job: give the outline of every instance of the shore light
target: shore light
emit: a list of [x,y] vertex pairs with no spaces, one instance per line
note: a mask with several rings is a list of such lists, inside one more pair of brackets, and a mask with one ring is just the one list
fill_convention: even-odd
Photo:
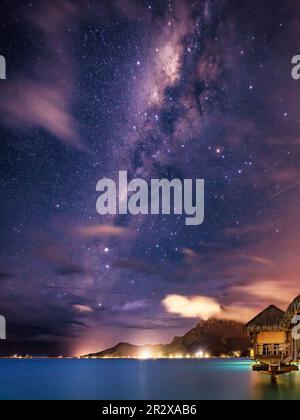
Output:
[[150,350],[145,350],[141,352],[138,358],[142,360],[146,360],[154,358],[153,357],[153,356]]

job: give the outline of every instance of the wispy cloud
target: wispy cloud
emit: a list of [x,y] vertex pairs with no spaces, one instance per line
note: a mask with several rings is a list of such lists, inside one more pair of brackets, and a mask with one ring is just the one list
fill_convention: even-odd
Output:
[[5,108],[2,117],[5,123],[14,126],[22,128],[30,126],[36,127],[44,129],[53,135],[65,144],[82,150],[84,145],[80,142],[77,130],[77,124],[70,111],[69,106],[68,99],[63,89],[37,82],[28,80],[23,80],[16,83],[13,89],[13,96],[6,96],[4,102]]
[[112,308],[115,310],[127,312],[131,312],[138,311],[145,308],[149,307],[150,303],[149,301],[145,300],[137,300],[129,302],[128,302],[123,305],[115,306]]
[[29,23],[36,31],[35,38],[43,40],[48,49],[46,55],[44,50],[38,51],[40,47],[40,41],[34,43],[32,49],[36,48],[39,59],[33,58],[31,63],[26,66],[32,70],[12,79],[2,92],[1,109],[1,118],[4,123],[10,126],[25,129],[37,128],[45,130],[65,145],[82,150],[86,148],[81,140],[77,123],[72,114],[72,97],[74,92],[73,75],[74,64],[69,52],[71,48],[68,43],[67,28],[76,24],[78,11],[75,5],[68,0],[60,1],[45,1],[41,3],[40,7],[29,9],[26,16]]
[[75,303],[71,305],[74,309],[80,313],[85,314],[89,313],[93,313],[94,312],[92,308],[90,306],[81,304],[80,304]]
[[133,236],[134,232],[130,229],[125,227],[109,225],[103,225],[96,225],[77,227],[73,229],[73,232],[82,238],[89,239],[104,237],[110,237],[127,238]]
[[56,273],[62,276],[88,275],[88,272],[84,266],[73,261],[69,254],[69,249],[65,246],[63,246],[55,242],[51,242],[47,241],[40,244],[40,247],[38,251],[38,255],[43,259],[49,263],[54,266]]

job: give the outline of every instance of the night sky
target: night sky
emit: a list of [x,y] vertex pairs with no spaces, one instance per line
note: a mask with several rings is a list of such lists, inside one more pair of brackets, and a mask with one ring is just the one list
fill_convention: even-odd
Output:
[[[0,196],[1,202],[0,267],[0,313],[6,317],[8,341],[0,343],[0,354],[17,353],[43,355],[61,354],[76,355],[100,350],[122,341],[138,344],[167,342],[209,316],[246,321],[272,302],[284,309],[300,291],[299,277],[300,221],[300,83],[291,78],[291,58],[300,52],[300,5],[294,0],[197,0],[120,0],[78,1],[3,1],[0,22],[0,52],[7,60],[7,80],[0,80]],[[96,211],[97,181],[105,177],[116,179],[121,170],[129,171],[130,178],[205,178],[205,222],[202,226],[186,227],[183,216],[99,216]]]

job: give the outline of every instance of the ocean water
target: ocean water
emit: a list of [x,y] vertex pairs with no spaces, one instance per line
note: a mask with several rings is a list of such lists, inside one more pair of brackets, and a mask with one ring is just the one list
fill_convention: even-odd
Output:
[[280,377],[278,384],[272,384],[268,376],[252,372],[252,362],[245,360],[150,360],[145,361],[129,360],[0,360],[0,400],[20,400],[59,400],[63,399],[72,400],[129,400],[133,399],[160,400],[298,400],[300,393],[300,374],[296,373]]

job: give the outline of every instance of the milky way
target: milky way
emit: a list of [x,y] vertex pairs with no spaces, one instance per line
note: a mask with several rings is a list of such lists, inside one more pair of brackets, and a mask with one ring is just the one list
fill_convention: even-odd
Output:
[[[4,2],[5,12],[0,19],[0,52],[7,60],[7,79],[0,81],[1,212],[0,263],[0,314],[7,316],[8,341],[0,346],[0,353],[81,354],[99,350],[120,341],[140,343],[165,342],[184,332],[207,314],[245,321],[271,302],[284,308],[299,292],[299,197],[300,121],[299,106],[300,84],[291,77],[291,58],[299,53],[300,9],[295,1],[270,1],[192,0],[153,0],[63,1]],[[149,181],[153,177],[205,179],[206,214],[204,225],[187,228],[182,216],[99,216],[96,211],[96,182],[103,177],[116,179],[120,170]]]

